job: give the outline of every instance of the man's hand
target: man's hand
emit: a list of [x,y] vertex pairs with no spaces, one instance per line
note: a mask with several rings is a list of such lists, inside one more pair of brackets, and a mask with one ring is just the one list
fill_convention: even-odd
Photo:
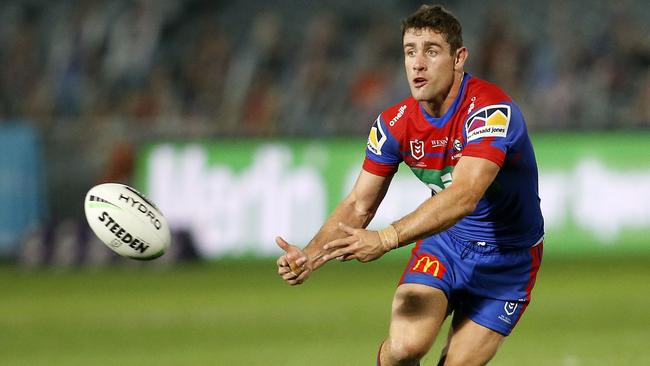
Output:
[[342,261],[356,259],[361,262],[368,262],[379,258],[391,249],[383,245],[381,237],[377,231],[371,231],[359,228],[353,228],[339,222],[339,228],[349,236],[329,242],[323,248],[330,252],[323,259],[326,261],[335,258]]
[[312,266],[304,252],[297,247],[288,243],[282,237],[276,237],[276,244],[286,253],[277,259],[278,273],[289,285],[298,285],[303,283],[309,276],[313,270]]

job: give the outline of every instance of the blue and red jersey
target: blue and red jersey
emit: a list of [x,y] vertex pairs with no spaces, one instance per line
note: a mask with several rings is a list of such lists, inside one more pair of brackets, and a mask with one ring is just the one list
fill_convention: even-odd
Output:
[[363,169],[373,174],[384,176],[393,174],[401,162],[407,164],[416,176],[435,194],[443,190],[453,182],[453,169],[463,155],[487,159],[499,165],[500,169],[494,181],[479,202],[474,212],[462,219],[447,231],[462,239],[484,242],[500,246],[529,247],[539,242],[544,233],[543,223],[538,192],[538,171],[533,149],[522,114],[517,105],[497,86],[465,73],[459,94],[453,104],[441,118],[430,116],[414,98],[410,97],[381,113],[375,121],[370,132]]

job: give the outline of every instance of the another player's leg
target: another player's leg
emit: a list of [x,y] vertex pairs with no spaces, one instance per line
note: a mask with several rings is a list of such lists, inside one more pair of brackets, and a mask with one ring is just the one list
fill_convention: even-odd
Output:
[[449,334],[446,346],[443,350],[438,366],[454,366],[458,365],[473,366],[485,365],[492,359],[506,338],[501,334],[474,322],[467,317],[461,312],[455,312]]
[[378,359],[381,366],[414,366],[419,364],[419,360],[429,351],[446,316],[448,303],[447,298],[443,291],[429,286],[417,284],[402,284],[398,288],[394,297],[389,335],[381,347]]

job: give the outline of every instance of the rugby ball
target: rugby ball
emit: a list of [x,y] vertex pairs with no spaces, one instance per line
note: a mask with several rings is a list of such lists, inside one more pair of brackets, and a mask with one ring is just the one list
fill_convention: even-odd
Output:
[[102,242],[119,255],[140,260],[150,260],[163,255],[170,245],[171,237],[168,223],[158,208],[148,199],[136,190],[126,185],[115,183],[104,183],[91,188],[86,195],[84,205],[85,214],[89,226]]

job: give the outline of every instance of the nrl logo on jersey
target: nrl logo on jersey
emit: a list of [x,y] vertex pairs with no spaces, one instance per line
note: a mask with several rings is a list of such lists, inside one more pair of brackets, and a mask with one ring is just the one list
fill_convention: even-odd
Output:
[[506,137],[511,115],[511,108],[507,105],[492,105],[483,108],[474,113],[467,121],[465,126],[468,142],[481,138],[488,137]]
[[372,152],[377,155],[381,155],[381,149],[383,145],[387,139],[386,135],[381,126],[381,121],[380,123],[381,115],[375,121],[370,131],[367,144],[368,149]]
[[421,141],[417,139],[410,141],[411,156],[415,159],[418,160],[424,157],[424,148],[425,146],[424,141]]

